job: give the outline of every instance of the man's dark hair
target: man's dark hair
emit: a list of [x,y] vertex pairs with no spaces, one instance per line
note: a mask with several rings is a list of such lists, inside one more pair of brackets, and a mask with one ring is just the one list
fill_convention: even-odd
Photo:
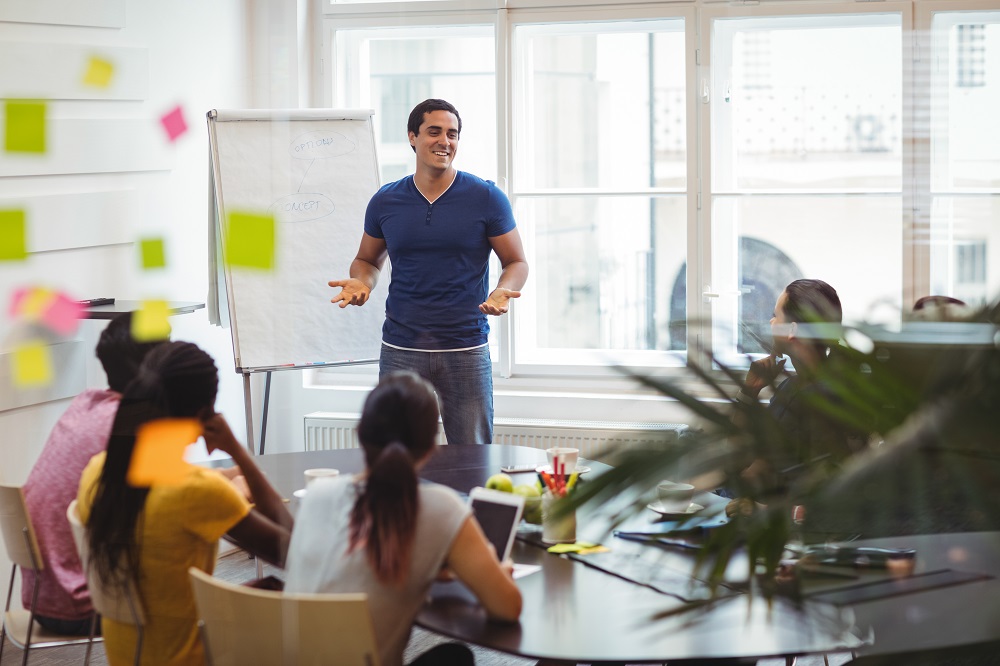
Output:
[[842,323],[842,308],[840,299],[835,289],[826,282],[816,279],[800,279],[792,282],[785,288],[786,298],[784,305],[785,318],[792,322],[806,323],[817,322]]
[[110,389],[122,394],[126,386],[134,379],[145,356],[163,341],[145,342],[137,342],[132,335],[132,313],[122,313],[112,320],[101,334],[96,349],[96,354],[102,365],[107,376]]
[[[425,100],[414,107],[409,116],[407,124],[407,132],[415,135],[419,135],[419,129],[424,120],[425,114],[435,111],[446,111],[455,115],[458,122],[458,132],[460,137],[462,126],[462,122],[461,117],[457,109],[451,104],[445,100],[432,98]],[[415,151],[415,147],[411,145],[411,148]]]
[[[843,315],[841,302],[835,289],[826,282],[816,279],[801,279],[791,282],[785,289],[786,297],[783,308],[785,317],[789,322],[804,323],[824,323],[841,324]],[[838,343],[835,336],[815,340],[816,347],[829,349]]]

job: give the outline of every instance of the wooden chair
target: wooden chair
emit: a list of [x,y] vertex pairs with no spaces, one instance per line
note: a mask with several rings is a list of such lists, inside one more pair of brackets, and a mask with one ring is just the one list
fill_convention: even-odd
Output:
[[[99,576],[91,570],[86,528],[81,522],[77,509],[77,501],[73,500],[67,508],[67,516],[86,576],[93,606],[100,615],[120,623],[136,626],[137,639],[134,657],[134,665],[139,666],[142,650],[146,618],[134,577],[126,576],[120,585],[106,586]],[[84,663],[89,664],[92,640],[88,647]],[[92,627],[91,640],[94,633]]]
[[232,666],[253,663],[298,666],[331,664],[379,666],[379,656],[365,594],[288,594],[227,583],[193,567],[189,571],[201,623],[200,627],[208,661],[211,666]]
[[[43,559],[28,512],[21,487],[0,485],[0,528],[8,557],[13,562],[2,627],[0,631],[0,658],[7,639],[23,651],[22,664],[27,664],[30,648],[38,648],[80,644],[90,641],[86,637],[58,634],[45,629],[35,621],[34,610],[37,601],[38,587],[37,574],[44,569]],[[37,572],[32,592],[31,610],[11,610],[11,604],[17,567],[26,568]]]

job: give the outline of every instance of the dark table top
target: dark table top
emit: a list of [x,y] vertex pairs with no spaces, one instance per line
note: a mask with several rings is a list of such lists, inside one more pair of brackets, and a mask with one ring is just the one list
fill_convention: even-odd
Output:
[[[109,320],[124,312],[132,312],[142,308],[142,301],[116,299],[113,304],[90,307],[85,309],[83,317],[87,319]],[[205,304],[200,302],[168,301],[168,307],[171,315],[186,314],[205,307]]]
[[[683,600],[694,562],[692,551],[655,549],[659,554],[656,564],[685,582],[678,597],[665,594],[569,558],[550,554],[534,543],[530,533],[517,540],[511,556],[515,562],[540,565],[542,570],[517,579],[525,601],[519,624],[492,623],[462,583],[438,583],[432,589],[429,603],[416,619],[419,626],[451,637],[524,657],[591,663],[614,661],[636,663],[707,657],[762,657],[826,652],[847,649],[860,644],[835,606],[813,603],[805,614],[781,599],[769,609],[763,600],[748,602],[746,595],[730,595],[699,610],[661,618],[661,614],[689,605]],[[528,447],[494,446],[441,446],[421,471],[422,477],[465,493],[499,471],[501,466],[546,462],[544,451]],[[303,486],[303,472],[310,467],[334,467],[343,474],[361,472],[364,465],[360,449],[263,455],[255,459],[277,489],[291,499],[293,512],[298,502],[291,493]],[[606,536],[602,541],[618,554],[649,555],[651,547]],[[600,463],[584,461],[597,475],[610,468]],[[515,475],[515,483],[530,482],[535,474]],[[585,529],[586,517],[582,513],[577,522]]]

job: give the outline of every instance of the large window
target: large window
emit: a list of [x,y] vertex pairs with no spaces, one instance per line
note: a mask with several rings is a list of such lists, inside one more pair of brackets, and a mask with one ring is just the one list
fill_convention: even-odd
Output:
[[884,301],[901,308],[903,239],[902,188],[904,167],[903,146],[902,16],[900,12],[832,13],[825,7],[811,7],[810,12],[775,16],[757,8],[754,14],[738,16],[727,10],[705,10],[703,24],[710,34],[710,95],[708,108],[711,148],[711,288],[714,353],[733,364],[739,354],[763,351],[754,335],[769,337],[769,321],[778,295],[790,280],[806,277],[823,278],[838,290],[848,319],[864,318],[873,302]]
[[944,11],[945,3],[931,5],[921,18],[929,28],[928,50],[929,84],[929,134],[931,149],[929,190],[920,193],[920,209],[929,212],[922,218],[925,242],[929,245],[929,290],[934,293],[946,293],[971,303],[979,304],[996,297],[1000,291],[1000,150],[1000,132],[996,120],[1000,115],[1000,11]]
[[919,295],[946,293],[976,304],[999,295],[1000,205],[1000,11],[979,0],[860,3],[774,2],[751,6],[696,1],[642,5],[568,0],[438,0],[434,2],[331,2],[326,9],[329,105],[374,107],[384,181],[412,173],[413,158],[405,137],[405,116],[415,103],[429,96],[450,99],[465,121],[458,167],[497,182],[512,200],[531,266],[530,281],[508,319],[495,322],[493,341],[501,375],[602,375],[613,363],[669,368],[710,353],[733,363],[759,351],[776,298],[787,282],[800,277],[821,277],[839,290],[847,319],[900,319]]
[[[685,262],[687,227],[687,131],[685,27],[684,18],[639,21],[523,22],[516,18],[513,24],[513,151],[511,192],[520,224],[530,236],[532,280],[517,311],[517,365],[584,362],[595,350],[621,352],[685,349],[685,339],[670,340],[671,286]],[[665,359],[648,355],[649,364]]]

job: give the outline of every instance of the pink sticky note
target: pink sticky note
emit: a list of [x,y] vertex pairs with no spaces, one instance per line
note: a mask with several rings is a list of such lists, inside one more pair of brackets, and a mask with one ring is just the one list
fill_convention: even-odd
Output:
[[12,319],[21,317],[29,321],[38,321],[43,318],[45,312],[57,296],[54,291],[41,287],[24,287],[16,290],[12,297],[8,313]]
[[83,315],[84,308],[81,304],[62,293],[58,293],[43,314],[43,322],[56,333],[63,335],[70,335],[76,332],[79,322]]
[[163,116],[160,119],[170,141],[174,141],[182,134],[187,131],[187,122],[184,120],[182,107],[179,105]]

